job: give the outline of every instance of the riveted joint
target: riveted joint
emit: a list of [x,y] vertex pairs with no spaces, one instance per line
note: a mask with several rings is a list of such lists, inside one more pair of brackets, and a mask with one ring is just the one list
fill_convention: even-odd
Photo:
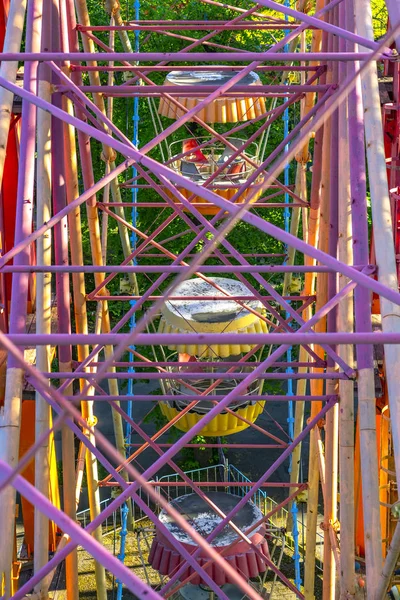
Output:
[[306,166],[306,164],[312,160],[311,154],[308,151],[306,156],[305,153],[305,152],[301,151],[295,154],[295,160],[299,163],[304,166]]
[[298,2],[296,2],[296,10],[305,14],[306,14],[310,12],[312,8],[312,2],[309,0],[298,0]]
[[100,157],[102,161],[109,164],[115,161],[117,156],[117,154],[114,150],[110,149],[108,149],[107,153],[107,157],[106,155],[103,151],[100,156]]
[[104,4],[104,8],[107,13],[111,16],[114,16],[116,12],[120,9],[120,5],[118,1],[119,0],[105,0]]
[[339,533],[340,531],[340,523],[336,518],[334,521],[330,520],[329,523],[329,524],[335,533]]
[[[325,419],[321,418],[316,424],[315,427],[319,427],[317,428],[322,429],[325,427]],[[307,423],[308,425],[311,421],[311,418],[307,419]]]
[[98,421],[97,417],[94,415],[90,417],[86,420],[86,421],[89,428],[93,428],[97,425]]

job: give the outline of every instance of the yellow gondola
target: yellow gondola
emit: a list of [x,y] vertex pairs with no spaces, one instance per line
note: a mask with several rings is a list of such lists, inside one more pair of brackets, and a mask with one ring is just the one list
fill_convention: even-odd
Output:
[[[232,96],[215,99],[195,115],[206,123],[219,123],[223,124],[249,121],[258,117],[266,112],[265,99],[257,96],[243,97],[242,93],[234,97],[235,85],[231,88]],[[194,67],[193,71],[171,71],[166,77],[164,85],[181,87],[182,86],[220,86],[228,82],[238,73],[237,69],[222,71],[216,69],[204,71],[197,71]],[[159,114],[172,119],[178,119],[187,112],[181,109],[167,98],[161,97],[159,107]],[[202,97],[195,98],[182,92],[182,96],[174,96],[181,105],[185,109],[189,110],[201,103]],[[252,71],[240,80],[237,86],[258,86],[262,85],[259,75]]]
[[[199,278],[186,281],[175,290],[174,295],[183,299],[167,301],[163,309],[159,327],[159,333],[264,333],[268,331],[263,312],[263,306],[252,294],[245,285],[238,281],[219,277],[213,277],[209,278],[217,287]],[[195,407],[181,416],[174,425],[182,431],[188,431],[204,417],[219,399],[223,398],[238,385],[240,378],[225,379],[219,383],[210,375],[214,372],[225,372],[232,367],[225,362],[238,363],[241,356],[250,352],[255,347],[247,344],[205,345],[180,344],[167,346],[178,359],[179,365],[172,370],[177,373],[176,379],[163,380],[163,393],[176,396],[176,400],[160,403],[161,412],[171,421],[186,409],[192,395],[204,395],[204,400],[198,401]],[[252,400],[252,396],[259,395],[262,389],[262,381],[254,381],[239,400],[228,406],[231,412],[224,410],[200,431],[202,436],[224,436],[239,432],[250,426],[262,412],[265,402]],[[253,367],[250,361],[240,363],[233,373],[250,372]],[[193,379],[179,379],[179,375],[189,371],[199,375]],[[224,292],[230,295],[251,298],[240,303],[227,297]],[[225,296],[227,300],[214,300]],[[188,363],[187,367],[181,363]]]

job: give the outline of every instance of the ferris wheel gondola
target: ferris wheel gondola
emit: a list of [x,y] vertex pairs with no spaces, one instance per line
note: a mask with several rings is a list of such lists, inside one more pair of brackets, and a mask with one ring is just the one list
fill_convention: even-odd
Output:
[[[173,351],[178,367],[168,369],[177,375],[162,382],[164,393],[175,396],[175,400],[159,403],[162,412],[170,421],[183,413],[173,425],[183,431],[188,431],[203,418],[216,403],[237,387],[242,378],[253,369],[251,358],[244,361],[244,357],[255,353],[255,346],[246,344],[202,345],[182,344],[180,345],[168,345],[168,349]],[[255,298],[244,302],[239,302],[231,298],[237,296],[248,297],[253,295],[242,282],[220,277],[211,277],[208,282],[198,278],[189,280],[178,286],[174,293],[184,299],[178,300],[168,300],[163,308],[159,328],[160,333],[264,333],[268,331],[261,302]],[[251,399],[262,391],[262,381],[256,379],[246,389],[241,400],[235,400],[200,431],[202,436],[224,436],[239,432],[250,426],[262,413],[265,402]],[[203,396],[189,412],[185,410],[191,401],[191,396]],[[188,380],[184,377],[188,370],[196,376]],[[216,378],[215,373],[221,373],[221,379]],[[215,296],[222,299],[215,301]]]
[[[232,520],[238,530],[244,533],[250,529],[252,531],[248,535],[252,545],[243,540],[228,524],[215,537],[211,544],[218,552],[222,554],[233,569],[239,573],[247,580],[254,578],[267,570],[267,563],[270,557],[268,542],[265,537],[265,527],[262,523],[263,517],[261,510],[251,501],[247,501]],[[203,498],[194,493],[178,497],[170,503],[173,508],[182,514],[195,531],[206,539],[223,519],[213,511]],[[169,538],[157,531],[149,555],[149,564],[163,575],[171,576],[183,566],[183,559]],[[178,541],[192,554],[198,547],[191,537],[174,522],[164,509],[158,517],[174,538]],[[227,515],[237,504],[241,497],[229,493],[210,491],[208,495],[209,500]],[[234,583],[222,568],[214,563],[207,571],[218,586],[228,586]],[[184,591],[182,595],[189,591],[195,592],[205,584],[204,580],[194,570],[191,566],[187,565],[181,576],[182,581],[191,576],[192,587]],[[196,560],[202,566],[208,562],[204,551],[200,551]],[[235,588],[229,587],[229,589],[235,599]]]
[[[168,147],[170,167],[184,177],[201,185],[205,184],[208,178],[212,177],[212,182],[206,187],[226,200],[240,205],[249,199],[253,204],[261,197],[260,184],[264,178],[258,177],[238,196],[240,189],[248,180],[259,164],[261,144],[252,142],[246,148],[239,152],[246,140],[239,136],[215,137],[209,138],[202,136],[172,142]],[[207,123],[216,124],[243,123],[258,119],[266,112],[265,97],[239,94],[236,97],[234,92],[237,85],[253,87],[262,84],[257,73],[250,72],[240,80],[239,84],[232,86],[230,95],[217,98],[199,111],[195,116]],[[202,99],[190,93],[190,88],[207,87],[223,84],[230,81],[239,71],[234,69],[227,71],[220,71],[217,69],[208,71],[172,71],[167,75],[164,85],[185,88],[181,95],[175,96],[175,103],[164,97],[160,99],[159,114],[170,119],[177,119],[200,103]],[[182,186],[176,186],[180,193],[204,215],[216,215],[221,209],[199,196],[194,196]],[[170,191],[165,191],[176,202],[176,198]]]

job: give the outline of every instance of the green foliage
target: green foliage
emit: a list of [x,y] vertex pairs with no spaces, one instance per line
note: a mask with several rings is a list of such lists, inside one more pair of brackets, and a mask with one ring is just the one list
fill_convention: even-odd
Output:
[[[158,431],[164,426],[168,423],[168,421],[161,411],[159,403],[156,403],[150,413],[146,415],[144,419],[144,423],[151,423],[155,428]],[[171,427],[168,431],[166,441],[167,439],[167,443],[174,443],[182,435],[176,427]]]
[[[199,454],[208,450],[204,447],[194,449],[190,448],[183,448],[179,454],[176,461],[179,467],[184,471],[196,470],[202,466],[197,458]],[[153,425],[157,431],[167,424],[168,420],[162,413],[159,404],[156,404],[150,413],[144,418],[144,422]],[[184,434],[176,428],[172,426],[167,433],[167,443],[174,443]],[[191,440],[190,444],[208,444],[217,443],[217,438],[209,437],[205,438],[204,436],[198,435]],[[218,449],[213,449],[207,461],[209,466],[214,465],[219,463]],[[222,443],[226,443],[226,438],[222,438]]]
[[371,6],[373,23],[374,33],[375,39],[379,38],[386,34],[387,30],[388,14],[385,0],[371,0]]

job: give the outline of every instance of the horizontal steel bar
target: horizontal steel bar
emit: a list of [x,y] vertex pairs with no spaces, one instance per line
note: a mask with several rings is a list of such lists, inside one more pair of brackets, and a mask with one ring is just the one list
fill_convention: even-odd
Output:
[[[255,259],[256,258],[280,258],[288,256],[284,253],[242,253],[241,255],[242,257]],[[146,252],[140,253],[140,257],[153,258],[156,256],[160,259],[162,258],[165,260],[168,258],[163,254],[162,254],[155,248],[146,248]],[[218,260],[220,256],[228,258],[232,258],[237,259],[234,255],[226,251],[227,252],[219,252],[218,255],[210,253],[206,260],[213,258]],[[197,256],[196,253],[185,254],[186,258],[191,257]],[[152,252],[149,251],[152,250]]]
[[[70,61],[75,62],[105,61],[160,62],[164,61],[173,62],[190,62],[194,63],[201,62],[247,62],[258,61],[262,62],[325,61],[364,61],[371,58],[373,52],[261,52],[246,52],[245,56],[242,52],[215,52],[210,53],[190,52],[148,52],[106,52],[102,53],[80,52],[42,52],[38,53],[26,52],[18,53],[0,53],[1,61],[16,62],[36,61],[43,62],[49,61],[60,62]],[[377,57],[377,60],[394,58],[391,53],[383,53]]]
[[[0,272],[9,273],[17,272],[22,273],[68,273],[159,273],[163,272],[178,273],[187,269],[187,266],[179,265],[107,265],[103,266],[89,265],[53,265],[49,266],[31,265],[7,265],[0,268]],[[201,265],[197,270],[204,273],[283,273],[287,272],[300,273],[329,273],[336,272],[334,269],[320,265],[313,266],[297,265]],[[255,296],[235,296],[234,298],[250,300]],[[353,266],[359,271],[366,267],[363,266]]]
[[[108,401],[112,400],[119,401],[127,401],[138,402],[157,401],[161,399],[163,401],[173,401],[177,399],[177,396],[172,394],[165,394],[161,396],[157,395],[146,395],[142,394],[111,396],[113,395],[104,394],[106,395],[95,395],[87,396],[87,399],[91,401]],[[273,395],[252,395],[251,400],[255,402],[262,401],[275,401],[279,402],[300,401],[328,401],[331,396],[303,396]],[[179,395],[179,400],[186,401],[205,400],[203,395],[183,395]],[[248,401],[250,396],[237,396],[234,400],[241,401]],[[76,397],[72,396],[64,396],[69,400],[76,400]],[[81,394],[79,399],[82,399]]]
[[[190,31],[203,30],[207,31],[212,30],[234,31],[239,30],[276,30],[298,28],[298,23],[286,23],[283,21],[280,23],[273,23],[266,21],[244,21],[237,23],[232,23],[219,20],[221,21],[184,21],[180,24],[166,21],[162,24],[154,25],[148,23],[141,22],[118,25],[82,26],[78,25],[77,29],[82,32],[91,31],[137,31],[158,32],[174,30],[181,31],[186,30]],[[309,29],[317,29],[310,25]]]
[[[201,482],[193,481],[198,487],[206,487],[210,486],[214,487],[251,487],[255,482],[240,482],[230,481],[224,482],[202,481]],[[165,481],[152,481],[148,483],[154,487],[189,487],[188,483],[184,481],[171,482]],[[301,487],[305,484],[296,483],[266,482],[260,486],[261,488],[270,487],[274,488],[277,487],[295,487]],[[101,487],[120,485],[119,483],[111,481]],[[210,447],[221,447],[228,448],[229,444],[225,445],[221,444],[219,445],[207,445]],[[188,447],[206,447],[206,445],[188,445]],[[244,445],[239,445],[239,447],[244,447]],[[163,446],[162,444],[158,444],[159,446]],[[246,446],[247,449],[249,446]]]
[[[140,71],[142,67],[135,65],[128,66],[126,65],[111,65],[107,66],[103,65],[70,65],[70,71],[91,72],[91,71],[112,72],[135,72]],[[312,65],[308,66],[300,65],[281,65],[277,66],[271,65],[260,65],[254,68],[254,71],[263,71],[267,72],[282,71],[307,72],[314,72],[320,69],[324,69],[324,65]],[[146,65],[145,69],[146,73],[151,72],[169,72],[174,68],[169,65]],[[196,65],[196,71],[210,71],[210,65]],[[179,65],[179,71],[192,71],[194,66],[183,65]],[[232,70],[232,65],[218,65],[218,71]],[[244,67],[235,64],[234,70],[239,70]]]
[[[232,333],[210,334],[195,333],[181,334],[139,333],[135,339],[135,344],[147,346],[154,345],[241,345],[264,345],[287,344],[291,345],[306,344],[332,345],[343,344],[400,344],[400,333],[348,333],[344,332],[330,333],[294,333],[282,333],[242,334]],[[15,345],[29,347],[36,345],[46,345],[50,344],[63,346],[68,345],[92,345],[96,344],[109,345],[115,345],[130,339],[130,334],[119,333],[97,334],[42,334],[30,333],[28,334],[5,334],[7,338]]]
[[[309,206],[305,203],[293,202],[262,202],[262,199],[252,203],[248,210],[255,210],[260,208],[267,209],[284,208],[286,207],[291,208]],[[141,201],[136,203],[123,203],[123,207],[135,207],[133,206],[144,208],[172,208],[167,202],[156,202],[152,201],[146,202]],[[191,202],[190,205],[196,208],[209,207],[209,203],[201,202]],[[119,187],[127,189],[141,189],[141,187],[134,184],[120,184]],[[217,189],[231,189],[229,188],[237,189],[238,188],[233,185],[220,187]],[[173,204],[181,208],[184,207],[183,203],[177,201]],[[154,189],[150,186],[145,186],[145,189]],[[109,203],[111,207],[116,205]],[[100,208],[100,203],[97,204]]]
[[[130,90],[120,90],[119,86],[111,87],[108,91],[102,89],[100,85],[97,93],[101,93],[106,97],[113,97],[128,98],[141,97],[158,98],[162,96],[167,92],[154,92],[151,87],[146,93],[142,92],[141,87],[138,86],[136,90],[134,85]],[[283,98],[287,99],[295,97],[295,93],[293,92],[282,91],[282,92],[257,92],[257,98]],[[249,98],[253,99],[254,95],[250,90],[237,93],[228,91],[219,95],[220,98]],[[193,91],[189,92],[185,92],[185,98],[203,99],[208,98],[209,94],[205,91],[200,92]],[[54,90],[64,93],[70,91],[68,87],[60,86],[54,86]],[[181,96],[180,92],[176,90],[169,92],[169,96],[174,96],[178,98]]]
[[[214,372],[216,373],[182,372],[177,373],[169,372],[115,372],[111,371],[103,374],[104,379],[133,380],[149,379],[162,380],[198,380],[202,377],[207,380],[244,380],[249,374],[249,372],[239,373]],[[274,380],[289,379],[348,379],[348,377],[342,372],[316,373],[266,372],[256,378],[259,379],[276,379]],[[94,373],[80,372],[43,372],[42,375],[48,378],[63,380],[78,379],[91,379]],[[215,400],[217,396],[209,394],[210,401]],[[159,401],[163,400],[162,395],[155,398]],[[247,396],[248,401],[251,398]],[[204,395],[202,398],[207,399]]]
[[[183,367],[187,368],[188,364],[187,362],[159,361],[152,360],[147,362],[135,361],[125,361],[113,362],[114,367],[128,368],[133,367],[137,368],[153,366],[152,367],[158,366],[163,367],[171,366],[176,367]],[[274,363],[274,368],[286,368],[290,366],[294,368],[303,367],[325,367],[326,363],[321,360],[318,364],[315,362],[299,362],[295,361],[289,362],[279,362]],[[258,366],[262,363],[258,361],[223,361],[224,367],[235,367],[239,364],[244,365]],[[221,361],[207,361],[207,367],[221,367]],[[91,362],[90,365],[92,367],[101,365],[101,362]],[[73,363],[74,367],[79,364],[76,360]]]
[[[202,19],[195,20],[195,19],[172,20],[156,19],[130,19],[125,21],[124,24],[156,24],[160,25],[167,24],[198,23],[216,23],[214,24],[223,23],[233,24],[242,22],[246,23],[251,22],[257,23],[257,21],[248,20],[246,21],[241,17],[240,21],[234,20],[225,21],[221,19],[210,20],[210,21]],[[264,14],[254,12],[251,8],[251,15],[260,18],[264,22],[275,23],[281,25],[285,25],[289,22],[281,18],[272,18],[264,13]],[[224,8],[232,8],[225,4]],[[243,10],[242,12],[247,12]]]
[[[93,295],[88,300],[95,301],[124,301],[126,302],[134,300],[138,300],[142,298],[141,296],[129,295],[126,296],[122,295],[110,296],[112,295]],[[180,300],[201,300],[201,297],[197,296],[174,296],[172,295],[165,298],[165,301]],[[286,296],[281,298],[281,300],[288,300],[291,302],[304,300],[315,299],[315,296]],[[254,296],[236,296],[228,298],[237,301],[254,300]],[[227,297],[219,296],[207,296],[207,300],[211,300],[214,302],[222,301],[227,299]],[[148,296],[145,302],[154,301],[165,297],[163,296]],[[278,302],[275,298],[271,296],[262,296],[263,300]]]
[[[146,184],[137,184],[132,182],[140,180],[142,177],[138,174],[135,179],[130,179],[129,181],[120,183],[119,186],[121,187],[143,189],[153,189],[153,186]],[[284,195],[284,191],[282,185],[272,184],[268,186],[268,190],[276,189],[279,191],[270,196],[261,198],[261,200]],[[234,183],[223,183],[219,182],[218,189],[226,189],[235,189],[238,185]],[[100,209],[105,206],[110,207],[120,206],[121,203],[110,202],[104,203],[98,200],[97,205]],[[144,206],[141,201],[135,202],[124,201],[123,206]],[[212,145],[213,141],[211,140],[198,145],[198,150]],[[227,143],[229,138],[232,134],[230,129],[229,131],[219,136],[219,139],[224,137]],[[210,204],[203,200],[200,200],[190,204],[193,205],[207,205]],[[294,190],[294,185],[288,185],[286,189]],[[183,205],[183,203],[174,200],[174,205]],[[246,124],[252,124],[260,120],[247,121]],[[180,154],[179,157],[189,154],[189,152]],[[171,159],[167,161],[169,165],[175,159]],[[160,189],[165,189],[165,187],[160,184]],[[153,206],[157,203],[148,202]],[[284,206],[284,201],[278,205]],[[161,206],[164,206],[168,203],[164,202]],[[308,206],[307,201],[302,203]],[[288,203],[287,204],[292,205],[292,203]]]
[[[114,95],[114,93],[141,96],[166,94],[180,96],[184,95],[203,96],[207,96],[212,92],[218,90],[220,86],[216,85],[205,86],[203,85],[182,85],[178,86],[162,85],[133,86],[129,85],[121,85],[117,87],[105,85],[83,85],[78,88],[83,92],[88,93],[103,93],[109,95]],[[289,85],[240,85],[236,86],[231,90],[224,93],[219,97],[232,96],[243,96],[244,94],[255,97],[265,93],[279,93],[324,92],[333,86],[320,84],[310,85]],[[59,85],[54,88],[63,91],[70,89],[63,85]]]

